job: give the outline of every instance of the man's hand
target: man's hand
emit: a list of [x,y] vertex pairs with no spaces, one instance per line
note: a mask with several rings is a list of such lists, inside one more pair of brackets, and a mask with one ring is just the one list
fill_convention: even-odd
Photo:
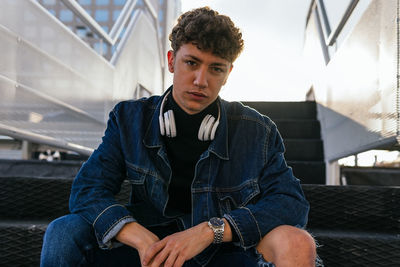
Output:
[[192,258],[201,252],[213,242],[214,234],[207,224],[207,222],[205,222],[181,232],[176,233],[166,237],[150,246],[147,250],[141,263],[145,266],[157,267],[163,265],[165,267],[172,267],[170,266],[178,267],[182,266],[184,262]]
[[[143,266],[159,267],[157,266],[172,267],[170,266],[178,267],[182,266],[184,262],[194,257],[200,253],[212,243],[214,239],[214,233],[208,225],[206,221],[198,225],[181,232],[176,233],[166,237],[162,240],[151,245],[147,250],[142,261]],[[232,234],[230,226],[226,219],[223,219],[225,223],[223,242],[228,242],[232,241]]]
[[130,246],[134,248],[138,251],[141,261],[143,261],[143,258],[148,248],[152,245],[159,241],[158,237],[150,231],[138,223],[137,222],[133,222],[125,225],[119,232],[116,236],[116,239],[120,242],[126,245]]

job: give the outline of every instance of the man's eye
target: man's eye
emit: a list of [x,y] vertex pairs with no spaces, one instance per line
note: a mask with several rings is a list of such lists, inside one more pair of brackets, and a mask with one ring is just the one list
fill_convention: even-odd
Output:
[[187,60],[186,63],[187,65],[192,66],[196,65],[196,62],[189,60]]
[[223,73],[224,71],[224,69],[217,67],[213,67],[213,71],[219,73]]

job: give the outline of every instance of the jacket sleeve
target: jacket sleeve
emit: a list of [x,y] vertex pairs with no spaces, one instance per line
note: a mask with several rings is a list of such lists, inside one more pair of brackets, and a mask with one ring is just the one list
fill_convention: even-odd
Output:
[[106,130],[101,143],[88,160],[82,167],[78,173],[74,181],[72,186],[69,204],[71,213],[77,214],[83,217],[87,222],[93,226],[96,238],[101,248],[111,248],[112,244],[111,240],[127,222],[131,222],[135,220],[127,209],[122,205],[116,201],[114,196],[120,191],[121,185],[126,175],[126,170],[121,147],[119,130],[117,116],[118,104],[110,113]]
[[257,245],[260,240],[270,231],[276,227],[282,225],[290,225],[302,228],[306,226],[309,209],[309,205],[305,198],[298,179],[294,177],[291,168],[287,166],[284,156],[284,147],[282,139],[274,123],[266,136],[265,149],[264,147],[266,161],[260,175],[259,180],[260,194],[258,200],[233,210],[224,216],[233,227],[239,238],[241,246],[246,249]]

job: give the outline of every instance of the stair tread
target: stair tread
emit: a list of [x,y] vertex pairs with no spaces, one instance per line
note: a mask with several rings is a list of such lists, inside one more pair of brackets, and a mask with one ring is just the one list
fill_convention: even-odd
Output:
[[1,219],[0,222],[0,228],[11,227],[31,228],[33,226],[43,227],[47,227],[47,225],[51,222],[48,220],[39,220],[21,219],[17,220],[11,219]]
[[356,239],[361,238],[374,239],[378,238],[385,239],[394,239],[399,241],[400,243],[400,234],[396,233],[391,233],[375,231],[355,230],[332,229],[311,228],[307,229],[314,235],[319,236],[328,236],[333,238],[337,237],[344,238],[354,238]]

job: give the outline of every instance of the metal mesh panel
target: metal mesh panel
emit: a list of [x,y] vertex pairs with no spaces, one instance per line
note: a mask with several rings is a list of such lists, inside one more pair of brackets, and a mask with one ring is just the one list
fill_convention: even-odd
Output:
[[47,225],[46,223],[34,224],[25,224],[10,222],[5,223],[3,221],[0,225],[0,266],[39,266],[43,235]]
[[337,267],[335,266],[346,267],[375,266],[396,267],[400,266],[400,237],[397,235],[388,235],[373,233],[358,233],[325,231],[321,232],[315,231],[314,234],[320,246],[318,249],[318,254],[324,262],[325,267]]
[[[2,177],[0,180],[0,218],[7,219],[21,219],[44,220],[52,220],[56,218],[69,213],[68,204],[72,179],[64,178],[39,178],[9,177]],[[126,182],[121,186],[121,191],[116,197],[117,201],[123,204],[127,204],[130,196],[130,184]]]
[[303,185],[303,187],[306,197],[310,203],[311,208],[309,216],[309,223],[308,227],[312,229],[319,228],[365,231],[392,232],[396,233],[400,232],[400,210],[399,206],[400,200],[400,187],[394,187],[351,186],[344,187],[338,186],[311,186]]

